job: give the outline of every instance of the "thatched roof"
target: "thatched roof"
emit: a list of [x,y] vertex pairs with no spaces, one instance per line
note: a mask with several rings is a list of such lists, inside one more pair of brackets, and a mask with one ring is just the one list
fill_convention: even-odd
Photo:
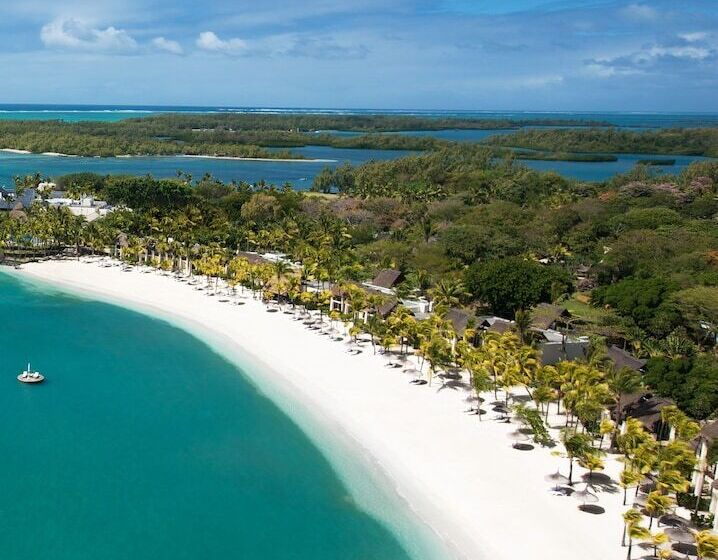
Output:
[[640,371],[644,367],[648,360],[637,358],[630,353],[612,344],[607,350],[607,355],[613,362],[617,370],[628,368],[636,371]]
[[488,332],[495,332],[501,334],[510,330],[514,326],[511,320],[493,316],[482,316],[477,319],[478,326]]
[[704,425],[701,429],[700,433],[702,437],[712,442],[714,441],[718,441],[718,421],[713,421]]
[[458,336],[462,336],[466,330],[472,317],[463,310],[456,308],[450,308],[446,313],[445,318],[452,323],[454,330]]
[[24,211],[22,203],[18,202],[9,213],[9,216],[11,219],[23,221],[27,220],[28,217],[26,212]]
[[252,264],[265,264],[271,262],[256,253],[253,253],[238,251],[237,256],[246,260]]
[[561,306],[544,303],[535,306],[532,312],[532,327],[539,329],[551,329],[557,321],[562,318],[566,318],[570,317],[570,314],[566,308]]
[[386,301],[378,307],[377,312],[382,318],[386,318],[395,310],[398,305],[398,300],[393,298]]
[[401,271],[393,269],[381,269],[370,283],[373,285],[383,288],[390,289],[400,282],[403,275]]
[[637,393],[623,396],[623,413],[628,417],[634,418],[642,422],[645,427],[652,432],[657,433],[661,426],[661,410],[666,407],[675,405],[674,401],[668,398],[659,397],[651,393]]

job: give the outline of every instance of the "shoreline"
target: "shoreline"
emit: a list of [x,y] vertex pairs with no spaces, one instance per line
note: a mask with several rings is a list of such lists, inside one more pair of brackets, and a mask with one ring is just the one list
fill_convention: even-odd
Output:
[[37,155],[53,157],[74,158],[104,158],[108,159],[117,158],[127,159],[134,158],[168,158],[175,157],[205,159],[211,159],[237,161],[271,162],[288,163],[335,163],[339,160],[329,159],[289,158],[270,158],[226,156],[184,154],[155,154],[135,155],[125,154],[109,156],[85,156],[74,154],[68,154],[56,152],[46,152],[38,153],[25,150],[9,148],[0,148],[0,152],[21,155]]
[[[553,458],[549,450],[538,448],[528,454],[511,448],[510,433],[516,425],[494,422],[490,411],[480,423],[475,415],[467,415],[468,394],[460,390],[443,390],[438,382],[432,387],[409,385],[407,375],[385,368],[382,356],[374,356],[369,345],[361,356],[348,356],[344,345],[316,335],[281,313],[266,313],[262,304],[251,300],[240,308],[224,304],[166,276],[130,272],[74,261],[54,261],[23,266],[21,271],[7,271],[20,278],[28,277],[52,286],[61,286],[76,294],[87,294],[165,319],[197,336],[243,369],[254,384],[296,420],[303,415],[293,410],[295,404],[310,413],[314,421],[333,433],[344,433],[369,463],[374,463],[417,517],[434,530],[452,552],[451,557],[507,560],[535,556],[538,549],[555,560],[604,560],[626,556],[621,546],[621,494],[601,494],[601,504],[607,511],[598,517],[579,512],[576,499],[553,496],[544,476],[568,467],[566,460]],[[307,430],[307,434],[327,457],[333,453]],[[392,528],[396,528],[387,512],[374,512]],[[577,478],[585,471],[576,466]],[[409,535],[399,541],[405,545]]]

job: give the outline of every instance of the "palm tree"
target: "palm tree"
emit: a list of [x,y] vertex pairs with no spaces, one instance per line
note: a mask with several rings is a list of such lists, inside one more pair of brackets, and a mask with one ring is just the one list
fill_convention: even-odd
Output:
[[526,344],[529,331],[530,331],[532,320],[530,312],[522,310],[518,310],[515,314],[514,321],[514,327],[516,332],[519,337],[521,344]]
[[566,450],[566,454],[570,462],[570,467],[568,480],[568,484],[572,487],[573,483],[572,477],[573,473],[574,460],[583,457],[592,450],[591,439],[587,434],[576,433],[574,429],[564,429],[561,433],[561,440]]
[[435,373],[438,368],[446,365],[450,362],[451,356],[451,347],[448,341],[444,337],[434,333],[420,348],[425,359],[429,364],[429,384],[430,386]]
[[615,433],[616,427],[615,423],[611,419],[605,418],[601,420],[599,427],[600,440],[599,445],[599,450],[602,449],[603,442],[606,435],[611,435]]
[[620,486],[624,489],[623,504],[625,507],[627,500],[627,494],[628,488],[638,485],[643,480],[644,476],[640,471],[630,468],[627,463],[625,467],[620,474]]
[[622,541],[622,546],[625,546],[625,538],[627,533],[627,529],[628,525],[634,524],[638,524],[643,518],[643,516],[639,510],[634,508],[632,508],[623,513],[624,527]]
[[409,280],[414,287],[418,290],[420,295],[424,295],[431,285],[432,280],[430,274],[426,270],[422,269],[418,269],[409,275]]
[[712,531],[706,530],[696,532],[694,537],[696,543],[698,560],[718,559],[718,537]]
[[445,307],[454,307],[459,305],[462,300],[466,297],[467,293],[463,283],[459,280],[444,278],[435,285],[431,292],[435,305]]
[[472,387],[476,395],[477,401],[477,414],[479,418],[481,422],[482,411],[481,406],[481,393],[491,390],[493,384],[490,376],[484,367],[479,363],[472,361],[471,370],[472,371],[471,382]]
[[647,540],[651,538],[651,534],[649,530],[643,526],[638,523],[630,523],[627,527],[627,533],[629,537],[629,544],[627,554],[627,560],[631,559],[632,548],[634,540]]
[[281,278],[291,270],[291,266],[285,261],[280,259],[275,261],[272,265],[274,272],[276,276],[276,280],[279,285]]
[[602,456],[602,451],[591,449],[579,457],[578,461],[580,466],[588,470],[589,472],[589,480],[591,480],[594,471],[600,471],[604,469],[605,465]]
[[[619,427],[623,421],[624,409],[622,400],[624,395],[634,393],[640,390],[643,384],[640,373],[629,368],[624,367],[617,371],[610,369],[606,378],[606,380],[616,403],[615,413],[616,415],[616,423]],[[615,449],[617,432],[614,432],[611,442],[611,447]]]
[[661,549],[661,554],[659,554],[658,547],[663,545],[669,542],[668,536],[663,532],[658,532],[651,535],[651,543],[653,547],[654,557],[659,558],[664,557],[663,552],[668,552],[667,558],[671,557],[670,551],[662,550]]
[[674,502],[671,497],[664,495],[657,491],[653,491],[647,496],[645,506],[646,511],[649,515],[649,530],[652,526],[653,520],[656,516],[659,518],[667,513]]

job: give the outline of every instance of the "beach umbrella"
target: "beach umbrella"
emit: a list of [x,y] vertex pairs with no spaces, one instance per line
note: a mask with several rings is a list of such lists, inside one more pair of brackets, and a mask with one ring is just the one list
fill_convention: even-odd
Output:
[[544,479],[549,482],[553,483],[557,486],[568,483],[568,477],[560,473],[558,468],[556,472],[545,476]]
[[516,442],[525,441],[529,439],[529,436],[519,430],[515,430],[515,431],[510,432],[506,435],[511,439],[512,439]]
[[595,503],[599,501],[599,499],[597,495],[589,491],[587,483],[583,490],[577,491],[572,494],[574,498],[582,502],[583,506],[589,503]]

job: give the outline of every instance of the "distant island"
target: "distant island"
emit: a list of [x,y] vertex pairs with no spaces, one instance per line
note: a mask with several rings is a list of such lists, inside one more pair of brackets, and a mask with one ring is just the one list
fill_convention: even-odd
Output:
[[643,154],[664,154],[718,157],[718,128],[667,129],[646,131],[628,131],[611,128],[605,129],[594,128],[586,129],[577,129],[538,129],[524,130],[505,135],[497,135],[486,139],[485,143],[494,146],[498,146],[556,152],[626,153]]
[[[301,155],[290,152],[289,148],[317,145],[339,148],[408,150],[421,151],[444,147],[451,142],[430,137],[384,134],[393,131],[420,131],[450,129],[500,130],[518,129],[522,126],[578,126],[597,125],[602,123],[551,119],[526,121],[479,119],[423,118],[418,117],[377,115],[365,116],[350,115],[342,116],[227,114],[166,114],[116,122],[0,121],[0,148],[38,153],[47,153],[86,156],[199,155],[229,157],[273,159],[303,159]],[[361,133],[350,137],[341,136],[327,132],[336,130]]]
[[[635,132],[607,128],[597,122],[548,119],[530,120],[447,118],[383,115],[318,115],[296,114],[268,115],[244,114],[162,114],[114,122],[14,121],[0,121],[0,149],[36,153],[97,157],[140,156],[193,156],[280,160],[302,160],[306,157],[290,150],[312,145],[343,149],[388,150],[421,152],[442,150],[458,143],[423,133],[445,130],[477,130],[504,131],[480,142],[498,158],[512,154],[518,159],[581,162],[612,162],[617,160],[616,153],[667,154],[718,157],[718,128],[664,130]],[[656,163],[653,159],[645,165],[668,165],[668,162]]]

